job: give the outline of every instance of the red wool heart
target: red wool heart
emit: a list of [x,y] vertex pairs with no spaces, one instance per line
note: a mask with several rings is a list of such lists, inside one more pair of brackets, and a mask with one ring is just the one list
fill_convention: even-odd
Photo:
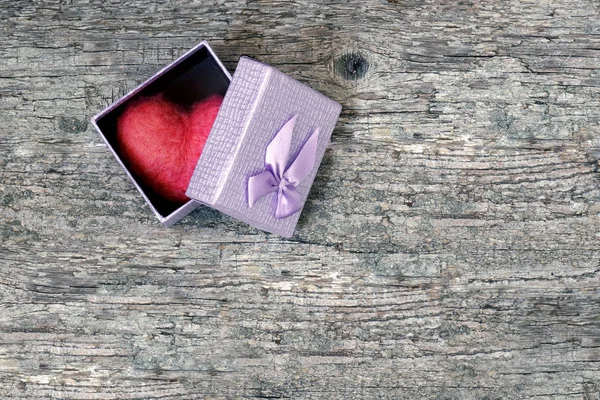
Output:
[[195,104],[189,111],[167,100],[161,94],[152,97],[141,99],[128,106],[117,122],[117,138],[120,156],[137,179],[167,200],[182,203],[190,200],[185,194],[189,182],[223,100],[220,95],[212,95],[202,101]]

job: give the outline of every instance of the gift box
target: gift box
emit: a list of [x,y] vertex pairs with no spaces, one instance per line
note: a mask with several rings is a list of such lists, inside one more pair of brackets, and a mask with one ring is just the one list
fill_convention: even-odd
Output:
[[[169,227],[202,204],[211,207],[260,229],[286,237],[292,236],[341,110],[341,105],[268,65],[247,57],[241,58],[232,77],[206,42],[202,42],[91,119],[93,124],[113,154],[163,225]],[[152,96],[159,93],[178,104],[189,106],[213,94],[223,95],[223,100],[191,178],[185,194],[191,199],[183,204],[166,200],[157,194],[134,173],[123,158],[116,140],[117,122],[129,104],[137,99]]]

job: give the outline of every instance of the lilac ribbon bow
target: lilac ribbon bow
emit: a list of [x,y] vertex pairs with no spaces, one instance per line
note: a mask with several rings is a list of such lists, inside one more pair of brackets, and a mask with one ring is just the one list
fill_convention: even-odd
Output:
[[279,219],[285,218],[299,211],[303,206],[296,188],[300,182],[306,178],[314,167],[318,144],[319,128],[310,136],[291,165],[285,170],[289,157],[292,135],[297,116],[296,114],[282,127],[268,146],[265,155],[265,172],[249,177],[247,186],[249,207],[253,206],[259,199],[270,193],[277,191],[277,205],[274,216]]

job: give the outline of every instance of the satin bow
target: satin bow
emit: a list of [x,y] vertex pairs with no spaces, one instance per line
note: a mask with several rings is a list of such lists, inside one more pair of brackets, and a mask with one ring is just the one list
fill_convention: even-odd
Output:
[[279,131],[267,147],[265,155],[265,170],[260,173],[249,178],[247,187],[249,208],[253,206],[259,199],[273,192],[277,192],[277,204],[274,216],[279,219],[285,218],[299,211],[302,207],[300,196],[296,188],[309,174],[314,167],[318,143],[319,131],[318,127],[305,143],[293,162],[287,167],[293,130],[297,118],[296,114]]

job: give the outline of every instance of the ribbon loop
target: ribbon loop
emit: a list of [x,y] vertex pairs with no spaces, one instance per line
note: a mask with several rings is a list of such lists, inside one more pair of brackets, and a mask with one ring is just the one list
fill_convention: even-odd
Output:
[[271,142],[267,147],[265,155],[265,166],[267,170],[270,170],[277,179],[281,180],[288,161],[292,137],[293,131],[297,117],[297,114],[285,124],[275,136]]
[[298,154],[295,160],[285,172],[283,177],[293,184],[297,185],[308,176],[314,165],[318,143],[319,129],[316,129],[306,142]]
[[277,190],[279,184],[273,175],[270,171],[265,171],[257,175],[253,176],[248,179],[248,198],[249,206],[252,207],[258,199],[262,198],[268,194]]
[[277,205],[275,213],[275,217],[279,219],[285,218],[295,213],[300,210],[302,206],[300,201],[300,197],[294,185],[289,184],[284,186],[279,190],[278,194],[278,198]]
[[314,167],[318,145],[319,129],[317,128],[304,144],[292,164],[286,169],[290,152],[291,141],[297,115],[294,115],[277,133],[266,149],[265,156],[265,170],[259,174],[249,177],[247,186],[249,207],[253,207],[258,200],[273,192],[277,192],[277,204],[274,215],[279,219],[287,218],[300,210],[302,205],[297,187],[310,173]]

